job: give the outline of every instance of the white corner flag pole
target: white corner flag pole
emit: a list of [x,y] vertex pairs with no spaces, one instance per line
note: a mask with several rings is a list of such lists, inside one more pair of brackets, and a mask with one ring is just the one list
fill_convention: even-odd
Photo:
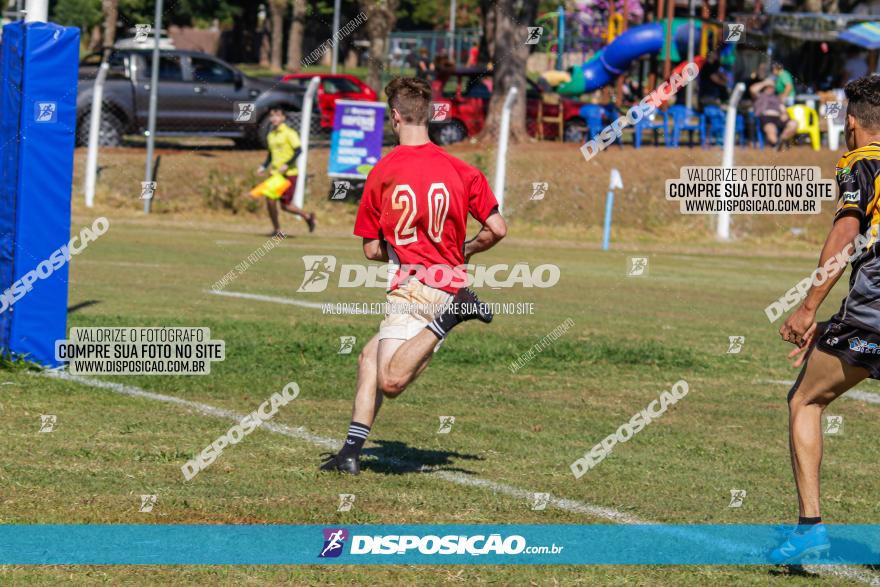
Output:
[[100,134],[100,123],[102,112],[103,91],[109,65],[105,58],[101,63],[94,84],[89,126],[89,135],[86,166],[84,191],[85,195],[85,205],[90,208],[94,205],[97,170],[97,162]]
[[305,94],[301,113],[302,117],[300,124],[301,153],[298,159],[298,170],[294,198],[294,205],[302,209],[304,202],[304,192],[305,186],[311,122],[311,117],[313,101],[320,82],[320,78],[316,76],[311,78],[307,90]]
[[26,7],[25,22],[48,22],[48,0],[27,0]]
[[499,134],[494,187],[494,191],[499,207],[499,211],[503,213],[506,170],[506,158],[508,147],[510,120],[512,106],[518,92],[517,87],[511,87],[508,92],[503,105]]
[[[154,165],[153,160],[157,120],[160,51],[161,32],[164,0],[156,0],[154,18],[152,61],[151,66],[150,89],[146,138],[145,179],[143,185],[151,184],[155,179],[153,175]],[[144,213],[149,214],[151,210],[153,191],[150,187],[147,197],[143,197],[146,192],[142,191]]]
[[[736,120],[736,110],[741,97],[745,89],[745,85],[740,82],[735,86],[727,108],[725,126],[722,167],[727,168],[732,168],[734,164],[735,130]],[[724,241],[730,240],[730,224],[731,222],[730,213],[726,211],[718,212],[717,235],[718,239]]]

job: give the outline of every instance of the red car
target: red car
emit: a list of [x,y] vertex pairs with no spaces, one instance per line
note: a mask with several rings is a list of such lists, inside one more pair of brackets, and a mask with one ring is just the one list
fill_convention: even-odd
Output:
[[[482,69],[457,69],[444,80],[435,80],[433,85],[436,103],[449,105],[441,115],[442,122],[432,122],[429,126],[432,139],[435,143],[443,145],[461,141],[480,132],[484,125],[489,102],[492,92],[492,73]],[[583,104],[577,101],[561,97],[560,104],[563,109],[563,137],[565,141],[583,142],[586,134],[586,123],[579,113]],[[527,131],[532,137],[537,133],[537,117],[543,89],[533,81],[527,79],[526,102]],[[558,125],[545,122],[544,129],[544,138],[553,139],[558,135]],[[560,106],[554,105],[545,105],[545,116],[556,117]],[[442,91],[438,91],[441,81],[443,84]]]
[[368,101],[378,101],[378,95],[374,90],[355,76],[346,74],[305,73],[289,74],[282,77],[280,81],[300,85],[305,89],[312,77],[319,77],[321,81],[317,91],[317,101],[320,114],[321,130],[332,130],[335,110],[335,103],[337,99]]

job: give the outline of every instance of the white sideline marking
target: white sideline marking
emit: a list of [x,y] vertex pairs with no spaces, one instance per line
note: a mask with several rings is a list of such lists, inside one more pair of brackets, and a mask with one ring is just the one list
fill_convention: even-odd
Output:
[[[308,243],[304,242],[300,243],[291,242],[284,239],[284,246],[294,248],[303,248],[314,249],[322,251],[326,250],[343,251],[359,253],[360,249],[359,245],[357,246],[333,245],[317,245],[314,243]],[[230,240],[221,240],[215,240],[216,246],[248,246],[254,244],[249,242]],[[270,239],[273,237],[267,237]],[[275,246],[280,246],[280,244]]]
[[78,259],[76,263],[92,264],[109,265],[127,267],[133,267],[140,268],[144,267],[153,268],[157,268],[169,266],[167,264],[151,263],[127,261],[109,261],[85,259]]
[[[137,387],[71,374],[61,370],[43,371],[44,376],[61,379],[108,390],[124,395],[143,398],[177,405],[195,410],[203,414],[239,422],[246,415],[237,412],[171,396],[148,391]],[[527,500],[535,493],[514,486],[466,475],[462,473],[432,469],[421,465],[419,472],[460,485],[485,489],[519,499]],[[656,525],[658,522],[648,521],[613,509],[568,499],[551,496],[549,503],[561,510],[600,518],[623,524],[638,525]],[[873,586],[880,586],[880,577],[874,574],[852,566],[838,565],[802,565],[808,572],[818,575],[831,575],[856,581]],[[314,445],[334,451],[341,447],[341,441],[314,434],[301,427],[294,427],[265,421],[260,427],[279,434],[306,441]],[[389,464],[408,464],[399,459],[386,457],[377,460]],[[699,531],[684,533],[690,539],[698,538]],[[682,534],[674,529],[662,529],[673,534]],[[719,542],[709,537],[707,539],[717,543]]]
[[[867,403],[880,404],[880,394],[855,389],[851,389],[844,393],[841,397],[856,400],[863,401]],[[790,386],[794,384],[796,380],[766,380],[761,383],[786,385]]]
[[308,308],[317,309],[323,308],[325,304],[316,302],[307,302],[288,298],[240,292],[209,290],[204,290],[208,293],[216,295],[276,303],[299,306]]

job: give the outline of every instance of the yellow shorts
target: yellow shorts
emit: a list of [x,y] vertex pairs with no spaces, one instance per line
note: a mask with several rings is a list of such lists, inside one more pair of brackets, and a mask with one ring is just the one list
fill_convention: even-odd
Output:
[[379,334],[380,340],[388,338],[408,340],[416,336],[430,322],[439,314],[443,305],[451,302],[453,296],[446,292],[425,285],[415,279],[411,279],[398,288],[388,293],[386,297],[387,305],[385,316],[380,325]]

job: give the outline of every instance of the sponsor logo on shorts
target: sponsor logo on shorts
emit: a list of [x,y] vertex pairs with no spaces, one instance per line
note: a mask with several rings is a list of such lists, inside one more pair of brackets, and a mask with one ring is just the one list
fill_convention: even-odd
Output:
[[880,354],[880,346],[875,343],[870,343],[861,339],[858,337],[848,339],[848,342],[850,350],[857,352],[868,354]]

